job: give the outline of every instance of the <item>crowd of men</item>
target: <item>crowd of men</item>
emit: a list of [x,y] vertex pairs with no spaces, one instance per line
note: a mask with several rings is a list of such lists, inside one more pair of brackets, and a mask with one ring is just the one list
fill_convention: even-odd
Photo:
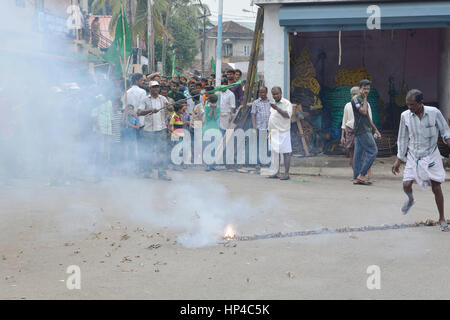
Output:
[[[7,94],[7,90],[0,90],[0,98],[4,112],[0,113],[0,147],[2,154],[0,166],[2,181],[7,183],[17,175],[23,174],[26,170],[15,170],[21,162],[28,162],[28,170],[33,174],[38,173],[41,164],[51,172],[51,184],[58,185],[65,183],[90,168],[94,168],[94,175],[98,181],[109,175],[136,175],[146,178],[153,178],[153,173],[157,172],[157,179],[171,181],[168,170],[182,170],[187,168],[186,162],[175,163],[171,157],[172,150],[181,142],[190,141],[191,146],[181,152],[196,156],[192,149],[194,132],[199,130],[203,135],[210,130],[218,132],[221,138],[228,135],[232,121],[242,103],[245,83],[240,81],[243,74],[238,70],[227,70],[220,84],[216,84],[213,76],[205,78],[179,76],[175,74],[170,79],[155,73],[149,75],[133,74],[125,94],[122,85],[95,84],[80,90],[77,84],[69,84],[65,88],[53,87],[51,93],[37,89],[33,95]],[[437,108],[423,105],[423,93],[415,89],[407,93],[406,102],[409,109],[402,114],[398,139],[398,159],[392,169],[393,174],[398,174],[401,163],[406,163],[403,188],[409,199],[401,208],[405,215],[414,204],[411,185],[414,181],[422,187],[431,186],[435,197],[443,230],[448,230],[444,218],[442,190],[440,184],[445,181],[445,172],[437,145],[438,133],[450,147],[450,130],[442,114]],[[291,139],[291,120],[293,109],[291,102],[284,97],[280,87],[270,88],[271,98],[268,97],[268,88],[262,87],[251,106],[252,128],[256,135],[264,138],[257,139],[258,159],[262,155],[270,156],[270,168],[260,172],[272,179],[288,180],[292,150]],[[378,152],[375,139],[381,138],[381,134],[372,121],[370,105],[367,100],[371,85],[370,81],[362,80],[359,86],[351,89],[352,100],[345,106],[342,124],[342,142],[350,152],[353,171],[353,185],[369,185],[373,183],[371,169]],[[216,163],[206,163],[201,159],[192,163],[204,165],[207,171],[214,170]],[[280,159],[284,159],[284,174],[280,173]],[[27,87],[27,92],[33,92],[33,87]],[[22,152],[21,160],[16,156]],[[224,142],[224,150],[229,147]]]

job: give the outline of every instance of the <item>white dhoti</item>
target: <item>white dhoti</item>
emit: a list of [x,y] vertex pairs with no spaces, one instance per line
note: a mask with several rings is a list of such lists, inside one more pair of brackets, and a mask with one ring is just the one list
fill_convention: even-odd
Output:
[[269,147],[271,151],[282,154],[287,153],[291,153],[292,151],[291,140],[291,136],[290,131],[287,131],[283,132],[276,130],[272,130],[270,131],[269,142]]
[[426,189],[431,184],[430,180],[442,183],[445,181],[446,174],[443,165],[442,157],[440,153],[438,147],[429,155],[425,157],[420,159],[416,159],[412,153],[408,152],[406,165],[404,170],[403,177],[403,181],[415,181],[422,189]]
[[269,137],[269,147],[271,151],[271,164],[269,168],[265,168],[261,169],[261,174],[263,176],[276,174],[280,168],[280,154],[284,154],[292,152],[291,140],[290,131],[283,132],[276,130],[271,130]]

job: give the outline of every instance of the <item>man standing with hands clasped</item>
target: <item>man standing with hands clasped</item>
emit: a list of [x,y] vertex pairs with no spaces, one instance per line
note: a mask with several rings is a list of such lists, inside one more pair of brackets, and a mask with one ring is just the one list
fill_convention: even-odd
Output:
[[[286,99],[282,97],[282,91],[280,87],[273,87],[271,91],[274,100],[270,104],[271,107],[268,128],[270,136],[269,138],[270,142],[270,148],[272,152],[272,159],[271,168],[277,172],[269,176],[270,179],[278,178],[281,180],[289,180],[289,176],[290,162],[292,149],[290,131],[292,111],[292,104]],[[280,177],[280,154],[284,154],[284,160],[285,174]]]
[[360,184],[367,185],[371,184],[367,176],[368,171],[372,165],[377,155],[378,151],[372,132],[372,129],[375,133],[375,137],[379,138],[382,136],[373,123],[369,115],[368,108],[369,105],[367,99],[370,91],[371,83],[369,80],[362,80],[359,85],[360,93],[352,98],[351,102],[354,115],[354,126],[353,131],[355,136],[354,143],[353,178],[353,184]]
[[423,95],[421,91],[414,89],[408,92],[406,96],[406,103],[409,110],[402,112],[401,117],[397,144],[398,148],[397,159],[392,168],[393,175],[400,173],[400,166],[402,162],[406,164],[403,175],[403,189],[408,197],[408,201],[404,203],[401,209],[403,214],[407,214],[409,210],[414,204],[412,189],[413,182],[416,182],[423,190],[431,185],[432,190],[439,213],[439,221],[441,230],[447,232],[449,228],[444,216],[444,199],[441,187],[441,183],[445,181],[445,170],[443,166],[442,157],[439,151],[437,143],[439,131],[446,144],[450,147],[450,130],[441,112],[436,107],[426,106],[423,103]]

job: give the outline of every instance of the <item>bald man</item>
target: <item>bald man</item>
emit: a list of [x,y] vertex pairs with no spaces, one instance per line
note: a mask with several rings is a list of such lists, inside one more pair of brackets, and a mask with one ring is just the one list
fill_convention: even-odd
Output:
[[[270,104],[271,108],[268,126],[270,146],[272,153],[272,159],[271,168],[276,172],[268,177],[273,179],[277,178],[281,180],[289,180],[289,174],[291,154],[292,150],[290,132],[292,109],[292,105],[290,101],[282,97],[282,91],[280,87],[273,87],[271,91],[274,100]],[[280,176],[280,157],[281,153],[284,157],[285,174]]]

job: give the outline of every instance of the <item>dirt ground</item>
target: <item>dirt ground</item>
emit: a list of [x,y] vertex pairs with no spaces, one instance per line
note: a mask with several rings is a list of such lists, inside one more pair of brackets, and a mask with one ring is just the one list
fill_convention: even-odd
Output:
[[[248,236],[350,226],[374,226],[410,223],[438,217],[431,190],[422,191],[415,186],[416,204],[406,217],[399,212],[405,197],[401,191],[401,180],[379,180],[372,186],[353,186],[349,179],[292,176],[290,181],[271,180],[258,175],[226,171],[206,172],[196,169],[171,173],[174,180],[170,183],[152,180],[112,178],[97,184],[80,181],[58,188],[47,186],[45,181],[17,180],[12,187],[0,187],[0,210],[2,217],[0,237],[0,299],[450,299],[449,261],[450,233],[442,233],[437,226],[350,233],[326,234],[247,241],[222,241],[220,231],[213,237],[217,229],[223,230],[224,225],[232,223],[239,236]],[[66,271],[70,265],[80,266],[81,289],[70,290],[65,286],[69,275]],[[368,277],[367,268],[372,265],[380,266],[381,289],[369,290],[366,285]],[[450,200],[450,183],[442,184],[448,207]],[[445,218],[450,219],[450,212],[447,208]]]

